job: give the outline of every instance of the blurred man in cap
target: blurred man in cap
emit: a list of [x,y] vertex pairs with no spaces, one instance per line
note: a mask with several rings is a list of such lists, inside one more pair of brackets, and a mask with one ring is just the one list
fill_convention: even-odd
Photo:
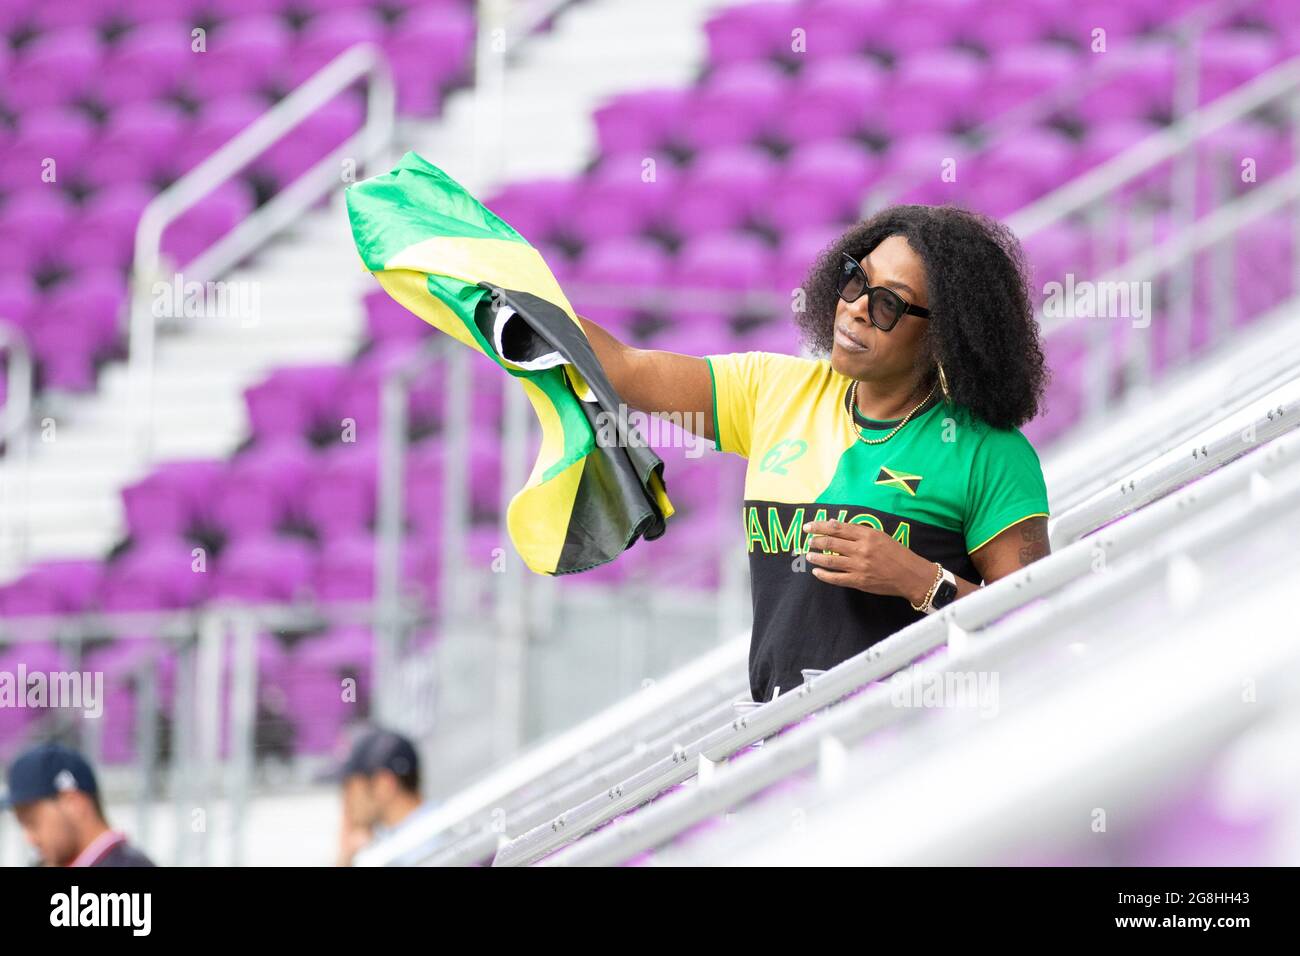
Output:
[[343,790],[343,821],[339,865],[350,866],[356,853],[373,841],[384,838],[432,807],[422,801],[419,759],[415,747],[409,739],[392,731],[376,729],[362,734],[355,742],[347,758],[326,775],[326,779],[341,783]]
[[122,833],[110,829],[105,819],[94,774],[88,762],[77,752],[63,745],[49,743],[36,746],[20,755],[9,767],[6,792],[0,807],[12,807],[27,839],[47,866],[149,867],[154,865],[142,852],[130,846]]

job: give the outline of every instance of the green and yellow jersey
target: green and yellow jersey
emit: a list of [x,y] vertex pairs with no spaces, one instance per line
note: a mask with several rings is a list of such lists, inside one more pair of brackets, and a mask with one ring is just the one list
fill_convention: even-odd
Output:
[[923,616],[905,598],[873,594],[820,581],[800,554],[807,549],[806,521],[831,519],[871,526],[964,579],[980,581],[971,555],[1003,531],[1027,518],[1049,514],[1046,488],[1037,454],[1020,431],[996,429],[937,394],[886,442],[870,446],[857,438],[850,413],[866,434],[886,435],[898,422],[867,419],[848,403],[850,380],[832,369],[828,361],[762,352],[707,356],[712,379],[715,447],[748,458],[742,518],[749,552],[754,620],[749,661],[751,692],[759,701],[802,684],[801,669],[829,669]]

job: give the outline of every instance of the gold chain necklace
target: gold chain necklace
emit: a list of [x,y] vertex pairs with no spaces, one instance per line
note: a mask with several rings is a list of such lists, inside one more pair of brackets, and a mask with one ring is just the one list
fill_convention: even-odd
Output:
[[927,403],[933,395],[937,384],[933,385],[926,397],[908,412],[906,416],[884,437],[876,439],[868,439],[863,436],[861,427],[854,418],[854,411],[856,407],[856,387],[858,383],[855,379],[850,386],[848,413],[851,423],[859,440],[866,444],[872,445],[884,443],[890,439],[910,421],[917,411]]

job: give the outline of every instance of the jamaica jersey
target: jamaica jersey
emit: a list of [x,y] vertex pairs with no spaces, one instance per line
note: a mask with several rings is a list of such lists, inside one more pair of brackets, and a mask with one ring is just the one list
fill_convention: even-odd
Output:
[[851,380],[830,368],[830,362],[762,352],[707,356],[712,382],[716,449],[748,458],[742,519],[749,555],[754,622],[749,659],[751,693],[761,702],[802,683],[801,669],[829,669],[924,616],[906,598],[873,594],[819,580],[802,556],[810,535],[802,531],[803,522],[830,519],[871,526],[965,580],[981,581],[970,555],[1004,530],[1028,518],[1049,514],[1046,488],[1037,454],[1020,431],[996,429],[937,394],[885,443],[870,446],[859,440],[850,422],[850,412],[868,437],[882,437],[898,423],[865,419],[847,400]]

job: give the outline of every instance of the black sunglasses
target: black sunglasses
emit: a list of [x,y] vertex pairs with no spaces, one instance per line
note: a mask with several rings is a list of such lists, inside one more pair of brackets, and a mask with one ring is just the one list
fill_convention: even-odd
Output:
[[888,332],[894,327],[902,316],[909,313],[924,318],[929,318],[931,313],[928,309],[911,304],[888,288],[870,286],[866,275],[858,261],[842,252],[842,263],[837,282],[837,292],[840,298],[847,303],[852,303],[864,294],[868,295],[868,312],[871,323],[881,331]]

